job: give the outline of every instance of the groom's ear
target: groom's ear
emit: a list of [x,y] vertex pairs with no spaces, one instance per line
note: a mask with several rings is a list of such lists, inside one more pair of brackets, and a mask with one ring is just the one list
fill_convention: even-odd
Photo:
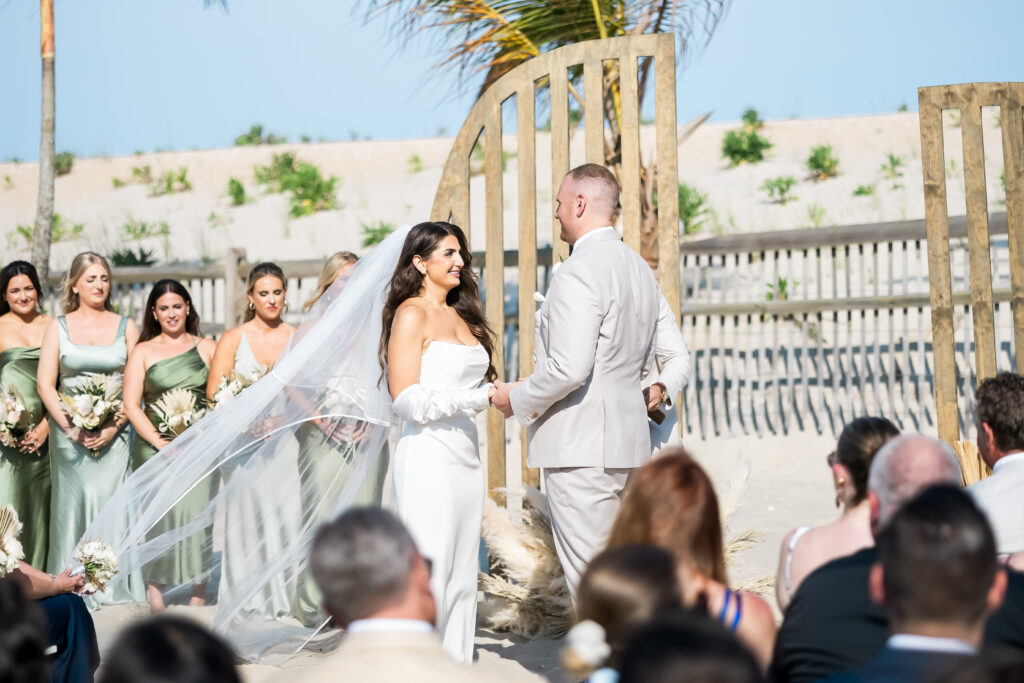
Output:
[[586,196],[581,193],[577,193],[575,200],[575,214],[576,218],[581,218],[586,208],[587,202]]

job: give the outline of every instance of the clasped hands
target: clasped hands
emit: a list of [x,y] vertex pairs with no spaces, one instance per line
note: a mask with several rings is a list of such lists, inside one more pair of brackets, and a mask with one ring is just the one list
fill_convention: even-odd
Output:
[[518,384],[524,381],[525,378],[520,378],[516,383],[506,383],[496,379],[489,393],[489,398],[490,404],[501,412],[506,419],[512,417],[514,412],[509,399],[509,394],[512,388]]
[[[490,404],[501,412],[505,418],[511,418],[514,413],[509,398],[510,391],[517,384],[523,382],[526,378],[520,378],[516,383],[506,383],[496,379],[489,393]],[[664,399],[664,386],[660,382],[644,389],[644,397],[648,410],[653,410],[660,406]]]

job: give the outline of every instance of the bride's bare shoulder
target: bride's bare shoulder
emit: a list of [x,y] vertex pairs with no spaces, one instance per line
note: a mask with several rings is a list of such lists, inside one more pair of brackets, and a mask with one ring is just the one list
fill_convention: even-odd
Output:
[[400,304],[395,311],[394,319],[392,325],[392,334],[414,334],[423,330],[426,326],[428,318],[428,312],[423,301],[417,298],[410,298]]

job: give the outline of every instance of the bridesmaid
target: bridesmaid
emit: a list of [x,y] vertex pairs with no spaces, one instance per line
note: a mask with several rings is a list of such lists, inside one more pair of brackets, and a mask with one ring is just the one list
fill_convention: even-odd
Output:
[[249,274],[247,294],[248,302],[243,324],[225,332],[217,343],[209,375],[206,392],[208,398],[212,399],[222,379],[235,371],[244,374],[261,374],[271,368],[287,346],[295,329],[283,321],[282,316],[288,305],[286,300],[287,286],[283,271],[274,263],[264,262],[255,266]]
[[[88,373],[123,373],[127,359],[139,336],[134,322],[114,312],[111,302],[112,280],[110,268],[105,258],[93,252],[82,252],[75,257],[64,280],[62,300],[64,315],[48,323],[42,342],[37,379],[38,393],[49,414],[52,491],[47,565],[50,573],[58,573],[71,562],[74,551],[87,525],[128,475],[132,435],[122,411],[94,431],[74,427],[62,407],[56,386],[59,377],[61,392],[73,388]],[[128,582],[123,580],[108,598],[113,601],[131,601]]]
[[312,297],[303,304],[303,311],[308,312],[320,299],[339,277],[348,272],[358,260],[358,256],[350,251],[340,251],[329,256],[323,267],[318,280],[317,290]]
[[[251,574],[253,566],[267,563],[281,551],[298,530],[299,490],[295,491],[295,508],[266,510],[261,503],[270,496],[260,494],[264,489],[294,480],[297,463],[293,452],[290,462],[285,458],[274,458],[269,469],[258,471],[246,467],[244,482],[230,482],[234,486],[243,487],[248,495],[237,495],[224,512],[226,530],[222,556],[219,604],[226,604],[234,599],[233,590]],[[215,349],[206,390],[207,396],[212,399],[222,378],[234,371],[247,375],[261,374],[271,369],[289,344],[294,328],[283,321],[282,316],[288,305],[286,280],[280,267],[273,263],[259,263],[249,273],[247,293],[248,303],[243,324],[224,333]],[[294,576],[283,572],[258,595],[246,602],[245,610],[262,612],[270,616],[287,615],[290,611],[295,585]],[[222,474],[228,482],[238,473],[228,466]],[[285,446],[297,451],[297,443],[293,440]]]
[[26,560],[31,566],[46,567],[50,500],[50,466],[46,443],[49,432],[49,424],[36,388],[36,377],[42,339],[50,318],[41,312],[38,299],[42,291],[36,269],[27,261],[13,261],[0,271],[0,386],[16,388],[26,405],[21,424],[31,426],[16,448],[0,447],[0,501],[12,503],[25,527],[21,537]]
[[[355,444],[332,434],[336,425],[332,420],[315,419],[302,425],[296,432],[300,444],[298,460],[303,518],[303,526],[316,525],[324,514],[332,514],[334,509],[323,501],[336,501],[349,477],[347,465],[351,462],[351,452]],[[307,569],[298,576],[293,615],[307,626],[314,627],[326,620],[322,608],[323,597]],[[359,258],[351,252],[341,250],[328,258],[320,274],[317,290],[311,298],[304,303],[303,310],[309,312],[337,280],[350,271]],[[369,475],[352,504],[379,506],[388,465],[388,447],[385,443],[376,468]],[[296,400],[304,401],[304,395]]]
[[[139,340],[129,358],[125,371],[124,396],[125,412],[137,434],[132,453],[132,469],[136,470],[170,442],[170,438],[157,430],[160,420],[153,406],[164,393],[173,389],[184,389],[194,393],[197,408],[204,406],[207,378],[216,343],[200,336],[199,319],[186,288],[177,280],[165,279],[155,284],[148,298]],[[163,590],[168,585],[180,585],[201,574],[206,543],[205,534],[198,533],[180,543],[175,553],[166,554],[146,567],[147,597],[153,612],[164,610]],[[209,492],[197,489],[172,510],[154,530],[154,535],[180,527],[202,511],[209,498]],[[194,584],[189,605],[205,605],[205,585]]]

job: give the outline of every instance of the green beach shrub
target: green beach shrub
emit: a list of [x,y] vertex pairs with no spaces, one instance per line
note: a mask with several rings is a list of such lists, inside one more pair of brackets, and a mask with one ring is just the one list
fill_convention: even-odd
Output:
[[244,186],[243,186],[242,182],[235,178],[229,178],[227,193],[231,200],[231,206],[240,206],[246,203],[247,200]]
[[363,223],[361,227],[363,236],[362,247],[366,248],[371,247],[383,241],[388,235],[394,231],[395,227],[393,223],[383,221],[379,221],[374,224],[369,224]]
[[743,126],[737,130],[728,131],[723,139],[722,148],[722,156],[729,160],[730,168],[745,163],[756,163],[764,160],[765,153],[772,147],[772,143],[765,137],[759,134],[764,125],[763,121],[759,119],[756,109],[748,108],[743,115]]
[[790,201],[797,199],[797,197],[788,195],[790,191],[795,184],[795,179],[791,176],[779,177],[765,180],[759,189],[766,192],[771,200],[776,203],[784,205]]
[[69,174],[72,170],[74,162],[74,155],[69,152],[63,152],[55,155],[54,161],[54,165],[56,176],[60,177]]
[[833,155],[833,151],[831,145],[823,145],[813,147],[807,161],[807,167],[813,180],[818,181],[824,180],[836,176],[838,172],[838,159]]

